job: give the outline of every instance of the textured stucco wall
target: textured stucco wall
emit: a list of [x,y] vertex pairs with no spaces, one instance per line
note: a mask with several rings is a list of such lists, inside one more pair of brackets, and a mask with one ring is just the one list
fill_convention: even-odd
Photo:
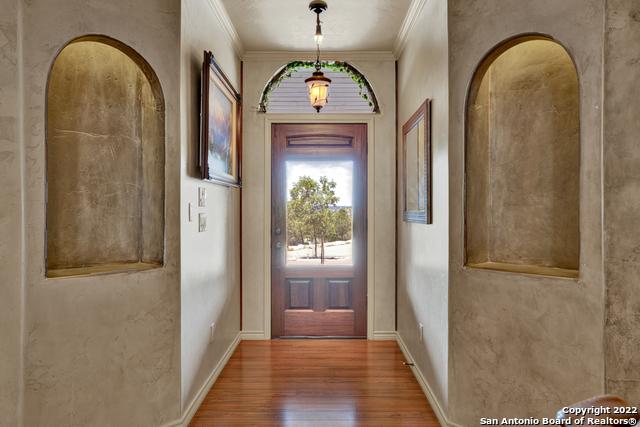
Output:
[[605,331],[606,341],[605,358],[606,384],[607,392],[620,395],[636,406],[640,404],[640,229],[637,225],[640,214],[640,141],[638,137],[640,133],[640,94],[638,90],[640,51],[640,4],[635,0],[608,0],[607,7],[604,67],[605,71],[604,106],[604,218],[605,233],[606,317]]
[[[601,81],[604,5],[600,0],[581,0],[524,2],[517,0],[449,0],[450,164],[450,342],[449,357],[450,383],[449,404],[453,420],[463,425],[477,425],[480,417],[551,416],[561,405],[603,392],[603,287],[601,241]],[[575,61],[580,81],[581,98],[580,247],[580,280],[543,277],[464,268],[464,214],[463,210],[464,112],[468,86],[478,62],[495,46],[510,37],[527,32],[536,32],[551,35],[565,46]]]
[[[448,408],[448,327],[448,295],[449,291],[448,260],[449,205],[448,164],[448,75],[447,4],[442,1],[427,1],[412,30],[398,63],[398,153],[402,152],[402,126],[427,97],[432,99],[432,186],[433,224],[427,225],[402,222],[402,165],[399,157],[398,194],[398,332],[410,351],[419,369],[427,379],[444,410]],[[423,340],[419,336],[419,322],[424,325]]]
[[476,76],[483,79],[478,96],[470,102],[468,119],[471,130],[466,143],[467,191],[466,197],[467,237],[467,262],[500,262],[572,269],[577,269],[579,260],[579,172],[580,168],[579,123],[579,84],[575,68],[567,52],[559,44],[544,40],[530,40],[512,47],[497,57],[483,76]]
[[22,252],[21,154],[21,142],[19,128],[20,103],[19,98],[19,79],[18,12],[19,2],[15,0],[0,0],[0,81],[0,319],[0,427],[13,427],[18,425],[21,376],[21,330]]
[[[230,40],[214,13],[210,1],[182,0],[181,77],[181,306],[181,328],[182,404],[183,410],[190,404],[238,333],[240,326],[240,234],[240,190],[207,183],[199,179],[196,168],[199,136],[199,116],[200,78],[204,50],[210,50],[237,90],[240,90],[240,65]],[[197,208],[198,186],[207,189],[207,208]],[[198,233],[198,215],[201,211],[207,214],[208,228],[206,232]],[[216,323],[214,341],[210,342],[210,323]],[[188,221],[188,203],[193,205],[193,222]]]
[[164,101],[156,81],[150,82],[134,59],[115,47],[95,41],[80,41],[67,45],[55,60],[48,83],[47,106],[47,263],[48,269],[82,267],[107,263],[132,263],[146,261],[162,265],[164,238]]
[[[269,254],[270,242],[265,240],[265,199],[270,192],[270,181],[265,181],[265,168],[270,168],[270,147],[267,142],[265,125],[267,118],[275,116],[257,112],[260,97],[266,84],[281,67],[291,60],[311,59],[311,55],[305,54],[286,53],[275,59],[267,55],[263,58],[244,58],[244,69],[243,184],[243,331],[252,333],[255,338],[270,337],[271,332],[265,322],[265,254]],[[373,304],[374,320],[367,323],[374,333],[387,333],[394,330],[395,292],[394,280],[395,224],[395,124],[394,61],[385,59],[364,59],[355,57],[346,61],[363,73],[372,85],[380,104],[382,113],[373,117],[373,144],[369,148],[369,169],[374,171],[373,179],[369,175],[369,185],[373,184],[374,192],[369,199],[369,245],[373,244],[374,259],[368,259],[369,279],[374,279],[373,294],[369,294],[369,304]],[[295,115],[309,122],[327,119],[330,115]],[[323,57],[323,60],[346,60],[341,55],[335,58]],[[333,115],[333,119],[341,119],[340,115]],[[286,122],[285,115],[278,116]],[[354,116],[366,118],[364,114]]]
[[465,145],[465,234],[465,262],[469,264],[482,263],[490,260],[490,247],[491,243],[490,234],[491,182],[490,177],[491,149],[490,114],[491,107],[489,94],[491,81],[489,69],[479,85],[475,99],[469,99],[469,105],[466,112],[469,139]]
[[[83,0],[37,0],[23,3],[24,29],[24,58],[25,202],[26,258],[25,393],[24,426],[102,426],[107,425],[156,426],[178,418],[180,410],[179,349],[180,332],[179,251],[179,78],[180,1],[176,0],[111,1]],[[166,116],[166,161],[165,174],[166,202],[165,267],[132,274],[123,273],[89,277],[50,279],[44,278],[45,194],[45,91],[49,69],[57,53],[68,41],[88,33],[108,35],[136,49],[149,63],[157,74],[165,96]]]

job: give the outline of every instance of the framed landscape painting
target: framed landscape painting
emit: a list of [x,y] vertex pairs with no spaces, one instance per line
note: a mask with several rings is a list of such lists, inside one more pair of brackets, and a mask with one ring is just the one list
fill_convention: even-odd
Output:
[[241,101],[240,96],[216,62],[212,53],[205,50],[202,76],[201,93],[202,106],[201,111],[200,168],[202,179],[229,185],[240,185],[241,125]]

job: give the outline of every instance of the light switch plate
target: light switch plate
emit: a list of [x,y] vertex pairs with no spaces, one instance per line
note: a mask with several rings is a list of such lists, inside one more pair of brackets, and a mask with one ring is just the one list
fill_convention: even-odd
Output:
[[198,216],[198,221],[199,219],[198,226],[199,232],[203,232],[206,231],[207,227],[207,215],[203,213],[199,213]]
[[206,204],[207,192],[205,187],[198,187],[198,207],[206,207]]
[[192,222],[193,220],[193,205],[192,203],[188,203],[188,222]]

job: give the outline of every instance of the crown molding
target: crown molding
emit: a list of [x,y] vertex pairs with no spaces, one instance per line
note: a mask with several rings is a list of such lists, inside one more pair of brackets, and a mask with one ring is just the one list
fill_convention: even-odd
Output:
[[208,0],[216,16],[220,22],[223,28],[231,40],[234,50],[239,57],[243,57],[244,51],[243,44],[229,15],[224,5],[221,0]]
[[409,8],[407,14],[404,19],[399,32],[394,43],[393,52],[396,58],[399,58],[406,45],[409,34],[414,26],[427,0],[412,0]]
[[[395,61],[396,58],[392,51],[321,51],[321,60],[344,61]],[[242,61],[282,61],[305,60],[316,60],[316,51],[245,51],[242,57]]]

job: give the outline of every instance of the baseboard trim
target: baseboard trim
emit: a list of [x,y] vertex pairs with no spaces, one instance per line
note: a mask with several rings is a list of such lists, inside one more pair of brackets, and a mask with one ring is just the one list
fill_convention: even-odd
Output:
[[240,334],[242,340],[270,340],[270,337],[266,335],[264,331],[241,331]]
[[375,331],[374,330],[372,339],[375,340],[387,340],[396,341],[397,339],[397,335],[395,331]]
[[241,333],[239,332],[227,349],[223,356],[184,412],[180,419],[164,425],[163,427],[187,427],[213,385],[233,354],[241,340]]
[[[240,331],[241,340],[269,340],[272,338],[266,335],[263,331]],[[372,337],[369,339],[376,340],[385,340],[396,341],[396,336],[397,336],[395,331],[374,331]]]
[[433,392],[431,387],[419,368],[415,363],[415,359],[414,359],[399,333],[396,332],[395,336],[399,346],[407,361],[408,362],[413,364],[412,371],[427,398],[441,425],[445,427],[463,427],[449,420],[438,399]]

